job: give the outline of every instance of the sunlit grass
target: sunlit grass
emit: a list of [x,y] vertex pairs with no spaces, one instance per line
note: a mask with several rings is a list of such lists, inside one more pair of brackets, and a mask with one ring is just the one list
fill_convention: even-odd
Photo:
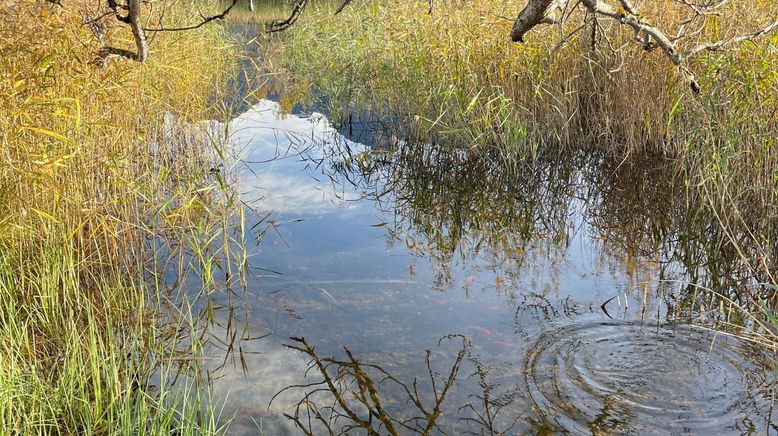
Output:
[[[200,345],[198,317],[175,291],[166,289],[162,268],[195,253],[199,267],[215,268],[226,255],[240,265],[240,251],[233,253],[229,243],[234,237],[226,232],[236,207],[223,174],[211,171],[225,157],[194,121],[207,117],[212,88],[231,67],[234,51],[216,26],[192,32],[155,35],[149,60],[142,64],[116,58],[100,68],[92,63],[99,46],[83,22],[75,3],[61,9],[45,2],[26,0],[0,15],[0,72],[0,305],[0,434],[207,434],[219,431],[219,416],[196,379],[169,387],[182,362],[195,361]],[[127,28],[110,29],[113,42],[132,44]],[[193,268],[184,263],[176,272],[183,275]],[[214,289],[214,282],[204,278],[203,289]]]
[[[774,118],[759,110],[772,108],[778,88],[774,51],[778,38],[759,40],[759,45],[745,44],[736,53],[706,57],[695,65],[706,92],[702,99],[696,99],[686,83],[660,51],[645,52],[639,45],[628,45],[620,57],[606,57],[608,50],[591,51],[590,32],[582,32],[559,50],[559,34],[553,26],[532,34],[527,45],[512,43],[507,36],[518,5],[487,0],[459,4],[437,3],[432,14],[427,14],[428,2],[416,1],[396,3],[374,2],[354,3],[336,17],[325,10],[309,9],[276,52],[275,68],[288,68],[332,99],[333,110],[360,110],[399,111],[410,116],[406,130],[423,139],[440,139],[470,147],[503,148],[507,154],[531,154],[537,147],[565,145],[601,147],[619,153],[650,152],[673,154],[683,151],[685,143],[677,137],[697,125],[701,139],[706,132],[721,136],[708,121],[756,122],[755,127],[774,127]],[[631,33],[612,29],[611,44],[617,46],[630,41]],[[744,110],[725,119],[716,119],[730,103]],[[736,22],[741,25],[758,14],[752,13]]]

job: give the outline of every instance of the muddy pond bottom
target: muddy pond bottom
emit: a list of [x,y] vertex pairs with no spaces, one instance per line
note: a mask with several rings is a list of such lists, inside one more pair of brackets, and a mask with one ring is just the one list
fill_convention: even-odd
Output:
[[[629,185],[597,194],[588,183],[597,167],[587,163],[538,162],[524,173],[509,173],[466,152],[406,144],[396,138],[386,143],[363,141],[332,126],[323,115],[280,114],[278,105],[265,99],[228,125],[243,200],[258,213],[245,227],[266,229],[248,254],[250,277],[238,311],[234,298],[216,295],[224,318],[218,325],[240,326],[240,337],[263,338],[239,342],[230,349],[241,349],[239,363],[212,367],[214,393],[233,434],[514,434],[562,433],[587,434],[741,434],[777,431],[771,409],[775,386],[770,359],[735,339],[683,324],[683,314],[693,313],[678,304],[688,292],[682,268],[658,254],[627,255],[623,248],[643,237],[621,222],[626,211],[637,211],[664,204],[647,196],[629,196]],[[642,226],[650,217],[635,217]]]

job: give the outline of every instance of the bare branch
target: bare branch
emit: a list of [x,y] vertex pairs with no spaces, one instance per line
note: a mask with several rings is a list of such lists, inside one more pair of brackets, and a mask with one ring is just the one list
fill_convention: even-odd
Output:
[[296,22],[300,15],[307,5],[308,0],[296,0],[294,8],[290,16],[283,20],[279,21],[275,20],[268,24],[266,32],[270,33],[282,31],[290,27]]
[[530,0],[525,8],[521,12],[517,18],[512,28],[511,37],[514,42],[523,42],[524,35],[539,24],[549,24],[546,17],[552,8],[550,7],[556,2],[553,0]]
[[[337,15],[343,11],[345,7],[351,3],[353,1],[351,0],[343,0],[341,4],[335,12],[334,14]],[[431,12],[432,4],[432,0],[430,0],[430,14]]]
[[636,8],[632,5],[630,1],[626,0],[620,0],[620,3],[623,9],[630,14],[634,15],[638,14]]
[[201,21],[196,24],[185,26],[180,27],[162,28],[144,28],[145,31],[150,32],[171,32],[193,30],[201,27],[213,21],[217,20],[221,20],[227,17],[227,16],[239,0],[232,0],[229,6],[220,13],[207,17],[203,17]]
[[615,20],[622,24],[630,27],[638,34],[642,33],[650,36],[660,47],[675,65],[680,65],[681,59],[677,54],[673,42],[658,28],[651,25],[638,16],[628,12],[626,13],[618,12],[612,8],[609,4],[601,0],[584,0],[584,5],[588,8],[591,13],[604,16]]
[[[117,19],[128,24],[132,31],[136,47],[136,52],[124,49],[108,46],[103,47],[98,54],[99,58],[104,60],[109,56],[114,55],[141,62],[145,61],[148,56],[148,45],[144,31],[141,22],[141,0],[129,0],[126,6],[120,5],[113,0],[109,0],[109,7],[115,12]],[[126,17],[121,17],[118,14],[121,9],[126,9],[128,13]]]
[[769,34],[778,29],[778,19],[775,21],[767,25],[761,29],[752,33],[733,37],[722,40],[700,44],[685,51],[682,55],[682,59],[686,59],[691,57],[702,51],[713,51],[721,49],[729,45],[736,44],[744,41],[754,39]]
[[128,4],[129,8],[128,15],[130,22],[130,26],[135,40],[137,53],[136,54],[135,60],[142,63],[148,56],[148,46],[144,30],[142,29],[141,18],[141,0],[128,0]]

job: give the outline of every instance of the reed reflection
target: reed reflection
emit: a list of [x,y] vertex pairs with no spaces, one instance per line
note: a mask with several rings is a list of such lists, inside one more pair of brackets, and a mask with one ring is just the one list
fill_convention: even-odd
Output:
[[[711,213],[711,205],[696,203],[684,186],[684,177],[657,157],[637,156],[627,160],[617,160],[593,150],[581,150],[567,154],[541,155],[531,160],[506,163],[500,156],[489,156],[481,152],[397,141],[395,147],[374,149],[346,159],[332,169],[342,177],[341,182],[359,184],[366,198],[374,200],[387,218],[387,237],[390,244],[403,243],[419,255],[431,258],[439,270],[442,283],[450,282],[451,262],[489,259],[492,268],[515,273],[524,265],[536,263],[542,258],[559,260],[576,235],[586,238],[588,243],[604,254],[621,260],[624,274],[637,274],[637,263],[657,266],[660,280],[679,280],[701,286],[743,302],[760,299],[751,292],[755,283],[768,282],[773,267],[768,260],[777,247],[770,238],[754,241],[754,233],[742,226],[725,226],[718,215]],[[773,295],[771,304],[778,304],[778,298]],[[748,262],[748,253],[752,253],[754,262]]]

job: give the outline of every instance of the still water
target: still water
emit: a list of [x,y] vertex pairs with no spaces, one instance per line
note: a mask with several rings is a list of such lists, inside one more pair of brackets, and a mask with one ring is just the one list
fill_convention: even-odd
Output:
[[698,276],[670,258],[686,245],[662,223],[674,220],[673,199],[654,187],[663,175],[637,169],[634,176],[610,177],[615,167],[600,159],[551,157],[507,170],[476,154],[407,143],[387,133],[365,135],[365,124],[336,130],[322,114],[282,114],[276,102],[264,100],[229,122],[230,145],[235,156],[241,199],[255,211],[249,221],[258,237],[249,252],[250,272],[240,319],[251,336],[264,338],[240,342],[241,358],[211,371],[213,389],[231,434],[416,434],[542,434],[571,432],[577,434],[733,434],[778,432],[772,408],[775,383],[769,359],[744,342],[697,327],[721,315],[718,307],[707,307],[694,281]]

